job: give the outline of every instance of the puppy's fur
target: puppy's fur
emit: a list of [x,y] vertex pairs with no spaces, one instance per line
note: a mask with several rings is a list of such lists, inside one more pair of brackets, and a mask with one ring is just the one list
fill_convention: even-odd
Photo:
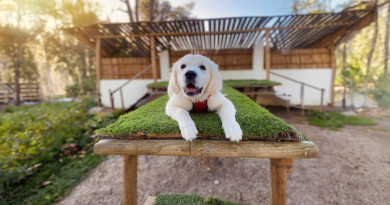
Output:
[[235,118],[236,111],[232,102],[227,99],[219,92],[222,88],[222,80],[218,70],[218,65],[202,55],[195,55],[189,54],[177,61],[173,66],[168,89],[168,93],[170,98],[166,106],[166,114],[168,115],[178,122],[183,138],[189,141],[196,139],[198,132],[194,122],[190,117],[189,112],[193,107],[193,103],[207,100],[208,111],[216,111],[221,119],[226,138],[230,139],[232,141],[239,142],[242,138],[242,131]]

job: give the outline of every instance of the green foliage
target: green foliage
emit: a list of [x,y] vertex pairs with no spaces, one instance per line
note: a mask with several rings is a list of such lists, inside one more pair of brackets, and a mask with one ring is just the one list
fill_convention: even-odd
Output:
[[375,88],[370,91],[370,93],[373,98],[377,103],[378,101],[379,106],[387,108],[390,108],[390,75],[386,80],[385,77],[380,77],[375,84]]
[[[77,183],[81,179],[102,161],[105,159],[105,156],[95,155],[90,150],[83,159],[79,157],[74,159],[67,157],[55,157],[49,162],[43,163],[41,167],[37,168],[37,171],[27,179],[20,182],[12,186],[6,186],[3,197],[0,193],[0,204],[4,205],[9,204],[17,204],[48,205],[53,204],[58,201],[59,198],[67,194]],[[45,181],[50,181],[51,184],[43,187],[42,184]]]
[[239,203],[235,203],[228,201],[224,201],[218,198],[214,197],[210,197],[206,203],[206,205],[251,205],[249,204]]
[[[22,106],[18,107],[10,106],[5,107],[4,111],[0,116],[0,204],[52,204],[56,198],[68,192],[82,176],[99,163],[104,158],[91,154],[91,148],[94,142],[91,136],[93,130],[100,128],[116,121],[113,115],[106,115],[100,114],[94,115],[90,115],[85,112],[95,104],[92,98],[84,97],[80,102],[62,103],[53,103],[30,106]],[[77,159],[61,156],[62,150],[62,145],[75,142],[80,150],[88,151],[86,155]],[[50,185],[43,187],[42,181],[52,181]]]
[[166,194],[162,195],[158,195],[155,200],[154,205],[174,205],[172,204],[179,205],[204,205],[204,198],[200,196],[195,194],[191,195],[175,194],[172,195]]
[[198,195],[194,194],[190,195],[176,194],[168,195],[170,194],[161,194],[157,196],[155,201],[152,205],[249,205],[251,204],[237,203],[233,203],[229,201],[224,201],[220,199],[215,197],[211,197],[206,201],[204,201],[204,198]]
[[[114,123],[104,128],[95,131],[96,134],[103,135],[123,135],[141,132],[148,134],[157,134],[180,133],[180,130],[177,122],[165,114],[165,106],[170,97],[166,95],[130,113],[123,115]],[[227,94],[227,98],[232,101],[237,111],[236,118],[237,121],[240,125],[245,137],[256,139],[263,138],[276,138],[281,134],[291,131],[295,131],[300,138],[306,138],[292,127],[273,115],[246,96],[231,88],[225,86],[221,93]],[[199,134],[206,134],[216,136],[224,136],[221,120],[217,114],[212,112],[207,112],[203,113],[190,113],[191,117],[194,121],[198,130]]]
[[346,116],[342,114],[339,112],[325,112],[313,111],[309,111],[309,118],[308,120],[310,125],[318,126],[319,127],[327,127],[331,129],[332,130],[337,130],[345,125],[366,126],[377,125],[374,121],[369,118],[362,116]]
[[341,77],[345,79],[346,85],[349,90],[354,91],[350,93],[357,92],[362,88],[363,88],[365,81],[365,75],[362,70],[359,64],[350,64],[347,70],[341,70]]
[[75,97],[79,96],[81,90],[79,84],[75,83],[75,84],[68,86],[67,85],[65,89],[68,97],[77,98]]
[[297,14],[306,14],[311,13],[309,14],[319,13],[323,13],[328,11],[329,9],[329,4],[331,0],[293,0],[292,8],[294,13]]
[[83,82],[80,84],[76,82],[72,85],[66,86],[65,90],[67,94],[68,97],[72,97],[73,98],[79,97],[81,95],[86,95],[90,94],[95,93],[96,89],[95,84],[96,81],[95,80],[91,80],[87,78],[85,78],[81,81]]

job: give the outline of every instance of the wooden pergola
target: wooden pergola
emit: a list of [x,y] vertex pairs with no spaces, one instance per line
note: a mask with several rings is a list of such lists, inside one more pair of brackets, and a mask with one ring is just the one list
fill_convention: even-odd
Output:
[[[162,51],[166,49],[177,51],[224,50],[231,49],[247,49],[255,45],[265,45],[265,68],[267,72],[267,79],[269,79],[271,66],[271,51],[283,51],[295,49],[318,48],[326,48],[331,50],[331,69],[336,70],[334,49],[342,42],[349,39],[358,31],[371,23],[377,13],[376,4],[365,2],[337,13],[327,13],[299,15],[241,17],[185,20],[154,22],[116,23],[97,24],[89,26],[65,29],[70,33],[86,44],[96,48],[97,90],[99,90],[100,70],[101,57],[151,57],[153,80],[157,82],[157,72],[156,51]],[[334,78],[335,72],[333,72],[333,88],[334,86]]]

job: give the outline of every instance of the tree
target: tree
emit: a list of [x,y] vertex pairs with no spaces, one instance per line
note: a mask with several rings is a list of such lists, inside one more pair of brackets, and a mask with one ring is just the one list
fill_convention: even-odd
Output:
[[169,1],[163,0],[140,0],[139,5],[139,19],[142,21],[164,21],[181,20],[185,20],[190,19],[195,17],[191,17],[191,12],[195,4],[194,2],[191,2],[182,6],[174,7],[173,8]]
[[308,13],[312,14],[315,13],[319,13],[328,12],[326,11],[330,8],[329,7],[331,0],[293,0],[293,3],[292,8],[294,13],[297,14],[304,14]]
[[387,14],[385,28],[386,29],[385,32],[384,49],[384,72],[385,78],[387,81],[388,77],[388,70],[389,52],[389,39],[390,15],[390,2],[388,2],[387,5],[388,5],[387,10]]
[[[375,24],[373,37],[372,40],[371,48],[367,58],[367,65],[366,76],[364,92],[364,104],[365,108],[367,106],[368,88],[369,79],[371,66],[371,62],[372,58],[375,48],[377,40],[378,28],[378,15],[379,14],[375,13],[375,20],[374,24]],[[377,2],[375,2],[375,6],[377,6]]]

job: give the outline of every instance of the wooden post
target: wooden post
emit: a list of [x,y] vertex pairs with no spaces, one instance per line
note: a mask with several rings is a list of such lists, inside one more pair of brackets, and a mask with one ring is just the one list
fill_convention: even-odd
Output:
[[290,169],[292,172],[292,160],[290,159],[270,159],[271,182],[270,184],[271,186],[271,191],[270,204],[273,205],[285,205],[286,203],[286,193],[287,177],[287,173]]
[[156,57],[156,53],[155,38],[156,37],[152,36],[150,38],[150,44],[151,56],[152,66],[152,70],[154,82],[157,82],[157,70]]
[[323,103],[324,93],[324,89],[321,89],[321,99],[320,112],[323,112]]
[[269,30],[267,30],[266,33],[266,41],[265,58],[265,64],[267,75],[267,80],[270,80],[270,54],[269,39],[270,35],[269,34]]
[[301,83],[301,94],[300,92],[301,96],[300,95],[301,99],[301,114],[303,118],[305,113],[304,108],[304,83]]
[[109,89],[109,95],[111,103],[111,106],[112,110],[115,110],[114,102],[113,93],[112,94],[111,89]]
[[124,205],[137,205],[137,164],[138,156],[136,155],[124,155],[123,158],[123,166],[124,188],[123,192],[124,198]]
[[100,63],[101,57],[100,53],[101,47],[101,40],[100,38],[96,38],[96,47],[95,52],[96,70],[96,91],[97,95],[98,105],[100,107],[102,106],[101,102],[100,87]]
[[333,42],[332,45],[330,49],[331,49],[330,54],[331,52],[331,61],[332,71],[334,72],[332,72],[331,93],[331,100],[330,105],[333,106],[334,106],[334,94],[335,80],[336,70],[335,53],[335,47]]
[[123,93],[122,88],[120,88],[121,102],[122,106],[122,110],[125,110],[124,103]]

